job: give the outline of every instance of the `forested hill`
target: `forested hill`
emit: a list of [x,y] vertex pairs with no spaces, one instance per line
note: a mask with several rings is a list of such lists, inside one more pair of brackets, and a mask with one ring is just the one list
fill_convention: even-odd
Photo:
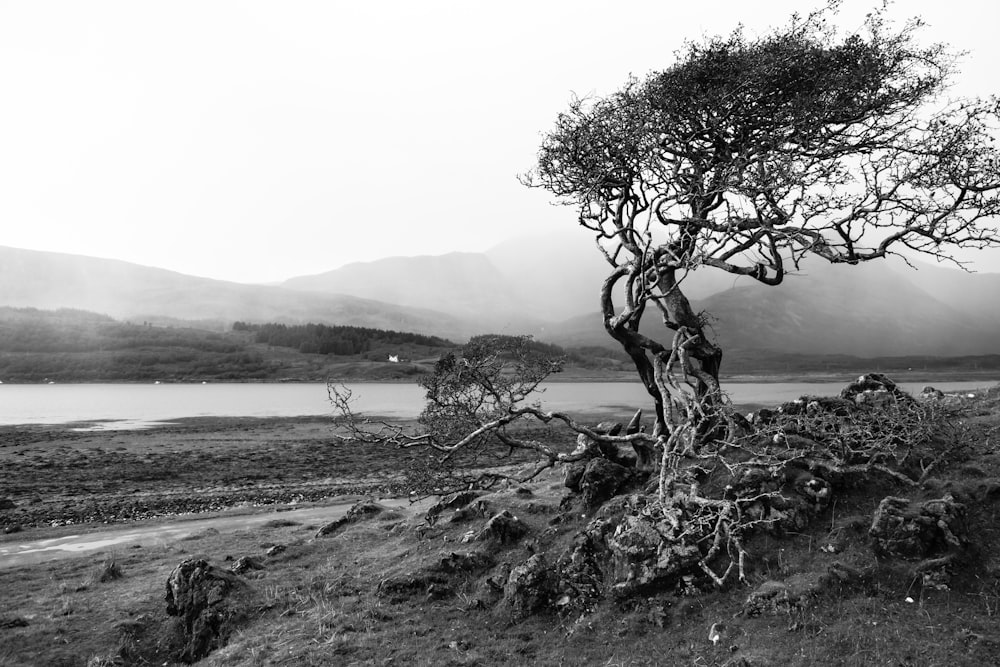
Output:
[[106,315],[76,309],[41,310],[30,308],[0,307],[0,353],[17,353],[85,352],[160,347],[183,347],[208,352],[238,353],[244,346],[241,341],[230,338],[221,333],[186,327],[153,326],[149,323],[120,322]]
[[[148,322],[123,322],[98,313],[68,309],[52,310],[0,307],[0,380],[4,382],[152,382],[245,381],[410,380],[432,371],[439,356],[460,346],[443,338],[407,332],[360,327],[313,324],[258,323],[236,322],[231,331],[210,331],[177,321],[172,327]],[[627,370],[627,357],[606,348],[567,349],[535,341],[531,344],[536,351],[567,358],[567,365],[588,374]]]
[[[124,322],[88,311],[0,307],[0,381],[6,383],[29,382],[155,382],[245,381],[412,380],[431,371],[439,356],[459,346],[445,339],[406,332],[345,326],[236,323],[232,331],[210,331],[179,322],[171,326],[141,322]],[[1000,355],[941,359],[927,356],[862,359],[845,355],[812,355],[737,351],[726,359],[725,371],[732,374],[775,374],[794,378],[803,373],[856,374],[873,369],[896,373],[905,371],[978,373],[1000,369]],[[566,371],[555,379],[633,379],[634,370],[621,350],[600,346],[566,348],[535,341],[530,343],[536,351],[566,358]]]
[[[405,379],[428,371],[440,353],[456,346],[448,340],[416,334],[346,326],[265,324],[261,325],[240,323],[230,332],[209,331],[190,326],[161,326],[146,322],[121,322],[105,315],[73,309],[48,310],[0,307],[0,381],[6,382],[241,381],[323,380],[342,377],[384,380]],[[388,363],[389,354],[418,361],[411,363]]]
[[7,382],[28,382],[139,381],[169,379],[262,379],[270,376],[271,368],[263,356],[250,348],[244,338],[194,328],[154,326],[148,323],[119,322],[107,316],[81,310],[63,309],[52,311],[23,308],[1,307],[0,312],[0,380]]
[[455,343],[442,338],[406,332],[349,326],[315,324],[289,325],[278,323],[255,324],[235,322],[232,330],[253,333],[255,342],[275,346],[293,348],[305,353],[348,355],[364,354],[383,347],[417,346],[448,349],[456,347]]

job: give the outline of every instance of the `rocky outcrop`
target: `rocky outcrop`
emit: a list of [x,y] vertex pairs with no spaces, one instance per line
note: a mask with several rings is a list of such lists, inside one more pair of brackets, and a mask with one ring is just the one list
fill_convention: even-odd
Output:
[[484,494],[480,491],[467,490],[454,493],[445,496],[427,510],[425,514],[425,521],[432,525],[438,521],[447,511],[458,512]]
[[492,504],[483,498],[478,498],[470,503],[452,512],[448,519],[448,523],[459,523],[474,519],[486,518],[494,511]]
[[588,525],[585,529],[576,534],[572,545],[560,558],[556,564],[555,605],[560,613],[576,612],[585,614],[593,610],[594,605],[604,596],[605,576],[609,554],[606,543],[606,535],[615,529],[620,516],[614,516],[613,508],[605,507]]
[[315,536],[318,538],[333,535],[345,526],[380,515],[387,511],[387,508],[371,500],[365,500],[357,503],[351,507],[345,515],[322,526],[317,532]]
[[430,599],[439,599],[447,597],[454,593],[449,575],[434,568],[423,568],[417,570],[393,575],[382,580],[377,589],[378,594],[387,598],[394,602],[399,602],[417,595],[423,595]]
[[482,551],[449,552],[435,561],[413,570],[397,573],[387,577],[380,582],[378,588],[378,594],[394,601],[401,601],[419,595],[425,596],[429,599],[442,599],[453,595],[457,584],[456,575],[467,575],[478,574],[487,570],[494,566],[495,560],[489,553]]
[[190,559],[184,561],[171,572],[166,583],[166,610],[168,615],[177,617],[181,639],[181,647],[177,659],[189,663],[202,659],[215,649],[225,644],[230,634],[245,618],[245,606],[241,597],[249,590],[247,584],[233,573],[213,566],[203,559]]
[[[633,597],[674,588],[690,592],[708,586],[722,587],[745,574],[746,541],[757,530],[778,534],[802,531],[833,503],[835,488],[843,488],[848,476],[883,475],[904,482],[911,481],[896,470],[897,432],[880,431],[881,422],[905,411],[906,416],[922,408],[885,376],[869,373],[847,386],[838,398],[802,398],[772,410],[762,410],[751,418],[757,430],[736,443],[705,441],[697,459],[679,458],[666,496],[659,499],[651,483],[636,494],[637,484],[645,475],[606,456],[596,440],[578,443],[578,450],[593,455],[567,467],[565,485],[579,495],[563,499],[564,517],[580,517],[580,506],[594,517],[553,565],[545,583],[551,606],[563,614],[591,612],[600,599]],[[964,545],[964,508],[949,497],[913,506],[907,500],[885,499],[871,527],[871,537],[879,552],[927,557]],[[748,599],[747,613],[785,613],[802,607],[824,587],[843,585],[859,577],[850,567],[834,564],[831,570],[809,581],[794,578],[765,585]],[[892,414],[871,409],[882,401],[891,404]],[[534,608],[534,602],[520,605],[522,612]],[[858,530],[869,528],[866,516]]]
[[501,544],[510,544],[516,542],[528,532],[528,526],[517,517],[507,510],[503,510],[489,519],[476,536],[475,541],[495,541]]
[[591,508],[596,508],[620,492],[623,488],[632,478],[632,471],[628,468],[603,457],[591,459],[586,465],[579,479],[578,487],[586,507]]
[[578,493],[580,490],[580,483],[587,466],[587,461],[578,461],[567,464],[564,469],[563,485],[570,490]]
[[841,398],[849,400],[860,406],[881,407],[897,402],[913,402],[913,397],[899,389],[895,383],[886,376],[879,373],[870,373],[859,377],[856,381],[849,383],[840,393]]
[[677,508],[666,508],[665,512],[643,512],[625,516],[607,540],[607,545],[612,557],[613,579],[612,592],[618,596],[625,596],[677,578],[696,567],[702,556],[697,545],[678,537],[679,527],[683,523]]
[[521,620],[547,606],[552,599],[552,578],[549,569],[542,554],[535,554],[524,563],[514,568],[511,572],[504,587],[502,606],[508,613],[512,620]]
[[264,568],[263,565],[251,557],[247,556],[243,556],[236,559],[230,569],[234,574],[242,575],[254,570],[260,570]]

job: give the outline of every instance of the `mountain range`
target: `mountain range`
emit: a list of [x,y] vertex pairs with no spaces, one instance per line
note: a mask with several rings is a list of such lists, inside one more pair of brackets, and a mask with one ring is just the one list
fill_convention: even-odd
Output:
[[[479,332],[525,333],[559,344],[615,346],[604,331],[596,307],[607,264],[583,234],[568,238],[551,236],[507,242],[484,253],[451,253],[433,256],[399,257],[352,264],[317,275],[293,277],[279,285],[261,286],[206,279],[120,261],[0,247],[0,305],[49,309],[68,306],[132,320],[197,320],[223,327],[235,321],[323,322],[410,331],[461,340]],[[887,261],[853,266],[833,266],[816,261],[774,289],[709,268],[692,273],[683,286],[697,309],[709,312],[717,338],[727,352],[765,350],[807,354],[847,354],[864,357],[919,354],[942,356],[1000,353],[1000,274],[972,274],[936,265]],[[662,326],[652,320],[648,333],[662,334]]]
[[0,247],[0,305],[43,309],[72,308],[103,313],[122,320],[161,322],[172,320],[195,321],[212,328],[228,328],[234,321],[303,323],[308,322],[334,323],[437,335],[460,335],[467,332],[467,323],[446,314],[380,302],[348,295],[299,292],[275,286],[250,285],[191,276],[116,260]]

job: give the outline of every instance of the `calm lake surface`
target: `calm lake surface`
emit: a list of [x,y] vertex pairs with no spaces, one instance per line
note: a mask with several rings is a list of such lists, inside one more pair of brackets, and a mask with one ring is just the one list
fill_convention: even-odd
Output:
[[[325,383],[271,384],[220,383],[216,384],[130,384],[0,385],[0,425],[95,422],[90,428],[140,428],[149,424],[187,417],[216,416],[278,417],[332,414]],[[546,409],[573,412],[630,409],[648,406],[648,397],[640,384],[615,382],[550,383],[539,398]],[[423,390],[412,384],[351,383],[355,412],[403,418],[416,417],[423,407]],[[807,395],[835,395],[844,386],[844,382],[815,383],[728,383],[723,385],[736,405],[775,404]],[[996,385],[997,379],[981,379],[976,381],[934,383],[935,387],[947,392],[965,391]],[[901,388],[917,394],[926,383],[901,383]]]

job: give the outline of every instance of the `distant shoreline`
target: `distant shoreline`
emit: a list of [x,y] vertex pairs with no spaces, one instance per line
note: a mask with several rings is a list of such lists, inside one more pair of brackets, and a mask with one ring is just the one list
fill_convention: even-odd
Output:
[[[993,369],[978,371],[962,370],[920,370],[906,371],[874,369],[870,368],[850,371],[797,373],[793,372],[778,372],[744,373],[720,376],[720,382],[724,384],[767,383],[826,383],[848,382],[865,373],[883,373],[897,382],[951,382],[974,381],[981,378],[987,381],[1000,382],[1000,371]],[[323,384],[331,382],[335,384],[359,383],[366,384],[416,384],[416,378],[384,378],[347,377],[322,379],[240,379],[205,381],[164,380],[160,381],[138,380],[70,380],[55,382],[0,382],[0,392],[6,386],[81,385],[85,384],[106,385],[148,385],[255,384]],[[613,383],[627,383],[639,381],[634,373],[624,372],[590,374],[581,372],[567,375],[557,374],[547,378],[545,382],[551,384],[602,382]]]

